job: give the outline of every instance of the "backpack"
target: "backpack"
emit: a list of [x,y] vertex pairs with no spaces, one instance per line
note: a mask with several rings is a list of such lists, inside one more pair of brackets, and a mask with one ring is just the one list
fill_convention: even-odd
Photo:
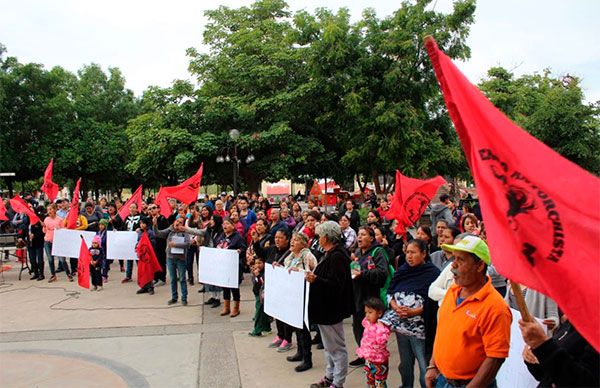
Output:
[[395,272],[394,267],[390,264],[388,256],[386,250],[381,247],[378,247],[373,250],[373,256],[375,256],[378,251],[381,250],[386,261],[388,268],[388,275],[384,284],[382,288],[380,288],[380,298],[386,308],[388,307],[387,298],[387,292],[392,279]]

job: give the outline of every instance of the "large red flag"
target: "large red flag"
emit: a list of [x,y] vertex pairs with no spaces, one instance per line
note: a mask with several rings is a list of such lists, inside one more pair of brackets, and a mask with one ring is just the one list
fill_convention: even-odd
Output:
[[52,181],[53,167],[53,159],[51,159],[45,171],[44,178],[44,182],[41,189],[46,195],[52,203],[56,199],[59,189],[58,185]]
[[8,221],[8,218],[6,214],[6,208],[4,202],[4,201],[1,196],[0,199],[0,221]]
[[81,241],[80,250],[77,268],[77,274],[78,282],[79,286],[89,289],[90,287],[90,268],[91,256],[89,250],[85,241],[83,237],[81,237]]
[[124,205],[120,208],[118,212],[123,221],[129,214],[129,206],[134,203],[137,204],[138,211],[141,211],[142,207],[142,194],[143,192],[142,185],[140,185]]
[[197,200],[202,177],[203,173],[203,162],[197,172],[192,176],[184,181],[180,184],[176,186],[164,187],[162,188],[167,196],[178,200],[186,204],[189,204]]
[[390,209],[386,214],[386,218],[397,220],[396,233],[401,234],[405,233],[406,229],[410,227],[416,223],[424,212],[441,185],[445,184],[446,180],[440,176],[429,179],[423,180],[407,177],[397,170],[395,182],[396,187],[393,199],[390,205]]
[[79,201],[80,193],[79,195],[80,188],[81,178],[79,178],[76,184],[69,212],[67,216],[67,229],[76,229],[77,225],[77,222],[80,210],[79,205]]
[[167,218],[172,214],[172,210],[168,201],[168,198],[165,190],[163,190],[167,188],[163,187],[160,187],[159,191],[155,200],[155,202],[159,207],[160,205],[160,214]]
[[28,205],[23,199],[17,195],[9,201],[13,210],[18,213],[25,213],[29,218],[31,226],[37,223],[41,221],[36,214]]
[[481,92],[459,71],[448,57],[440,51],[433,38],[427,38],[426,46],[439,82],[452,120],[458,133],[478,191],[493,263],[500,273],[511,279],[541,292],[555,300],[581,334],[598,350],[600,346],[600,272],[598,256],[600,245],[600,179],[564,158],[513,123],[489,102]]
[[162,270],[159,264],[155,253],[147,232],[144,232],[137,245],[136,250],[138,257],[138,271],[137,282],[140,288],[144,287],[147,284],[154,279],[154,273]]

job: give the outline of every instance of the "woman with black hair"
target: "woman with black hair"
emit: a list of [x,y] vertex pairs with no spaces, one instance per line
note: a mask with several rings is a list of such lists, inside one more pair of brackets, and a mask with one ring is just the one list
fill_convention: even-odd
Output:
[[406,249],[406,263],[399,267],[391,281],[388,291],[389,309],[381,320],[385,324],[395,331],[401,360],[399,367],[403,387],[412,387],[414,379],[414,364],[416,359],[420,370],[420,385],[425,388],[425,375],[432,349],[435,331],[437,304],[427,296],[430,284],[437,278],[440,273],[439,269],[432,264],[429,258],[426,242],[418,239],[408,242]]
[[[350,256],[353,261],[351,275],[352,273],[353,292],[355,307],[353,315],[353,329],[356,342],[360,345],[364,329],[362,322],[365,316],[364,309],[364,305],[367,300],[372,297],[380,297],[380,290],[384,285],[388,276],[388,263],[387,254],[384,248],[375,239],[375,232],[371,227],[363,226],[359,228],[357,236],[358,249]],[[359,358],[349,363],[352,366],[359,366],[364,364],[364,359]]]
[[427,247],[427,252],[430,254],[434,252],[439,250],[440,248],[434,244],[433,238],[431,230],[428,226],[422,225],[417,230],[416,234],[416,238],[422,240],[426,243]]

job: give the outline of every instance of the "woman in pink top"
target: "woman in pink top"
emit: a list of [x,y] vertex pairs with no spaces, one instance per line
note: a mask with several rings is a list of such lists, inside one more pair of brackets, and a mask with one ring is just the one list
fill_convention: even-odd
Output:
[[357,356],[366,360],[364,368],[368,386],[377,388],[386,387],[386,383],[388,372],[388,362],[390,353],[387,348],[387,343],[391,333],[390,329],[379,320],[385,311],[385,307],[380,298],[370,298],[365,303],[365,317],[362,322],[364,330],[360,345],[356,351]]
[[[57,280],[55,268],[54,256],[51,255],[55,229],[63,228],[63,219],[56,214],[57,209],[55,204],[51,204],[47,206],[47,216],[43,222],[43,232],[45,233],[44,242],[44,247],[47,257],[51,273],[49,283],[53,282]],[[58,257],[68,277],[69,281],[73,281],[73,278],[69,269],[69,267],[64,257]]]

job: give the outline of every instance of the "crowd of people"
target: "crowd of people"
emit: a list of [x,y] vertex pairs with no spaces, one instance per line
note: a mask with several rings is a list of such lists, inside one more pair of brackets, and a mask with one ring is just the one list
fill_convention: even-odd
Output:
[[[259,337],[271,332],[274,320],[275,336],[269,347],[281,353],[290,351],[296,334],[296,353],[285,358],[300,372],[312,368],[312,346],[324,350],[326,366],[323,378],[310,387],[343,387],[350,367],[363,367],[367,385],[371,387],[385,387],[389,369],[388,338],[394,333],[400,358],[399,370],[403,387],[413,387],[415,363],[419,371],[418,381],[422,387],[496,387],[495,377],[509,351],[512,316],[509,307],[516,307],[515,297],[507,287],[507,281],[495,270],[486,241],[485,227],[477,207],[459,206],[445,193],[430,208],[430,227],[424,224],[411,231],[395,232],[395,221],[387,218],[392,198],[370,199],[364,203],[366,218],[362,220],[356,203],[350,199],[341,201],[333,212],[326,212],[310,199],[304,207],[291,195],[276,206],[254,192],[234,197],[224,193],[191,204],[169,200],[168,218],[162,215],[160,205],[149,198],[140,207],[132,203],[124,220],[118,213],[123,202],[87,199],[78,215],[76,229],[96,232],[90,248],[92,289],[100,292],[107,281],[114,281],[114,272],[122,273],[121,283],[132,282],[134,262],[130,260],[113,262],[106,259],[106,232],[112,230],[137,231],[140,239],[145,232],[152,245],[161,268],[150,282],[139,288],[138,294],[154,294],[154,288],[170,283],[171,297],[166,303],[188,305],[188,286],[193,286],[201,247],[235,250],[239,258],[239,286],[246,277],[251,278],[255,313],[250,336]],[[532,314],[544,323],[519,321],[525,343],[523,358],[532,375],[544,386],[595,386],[599,385],[598,354],[577,332],[551,299],[534,290],[524,288],[523,295]],[[52,248],[55,230],[65,227],[71,202],[59,199],[44,206],[26,198],[41,221],[32,225],[26,213],[15,213],[7,202],[8,227],[13,228],[28,250],[33,280],[55,282],[62,271],[71,282],[77,274],[77,258],[53,257]],[[268,316],[264,310],[265,269],[267,265],[283,267],[290,271],[302,271],[311,285],[308,311],[310,326],[299,329]],[[240,315],[240,289],[202,285],[198,291],[210,294],[204,305],[220,309],[220,315],[234,317]],[[343,321],[351,316],[357,357],[348,354]],[[48,261],[49,275],[44,269]]]

